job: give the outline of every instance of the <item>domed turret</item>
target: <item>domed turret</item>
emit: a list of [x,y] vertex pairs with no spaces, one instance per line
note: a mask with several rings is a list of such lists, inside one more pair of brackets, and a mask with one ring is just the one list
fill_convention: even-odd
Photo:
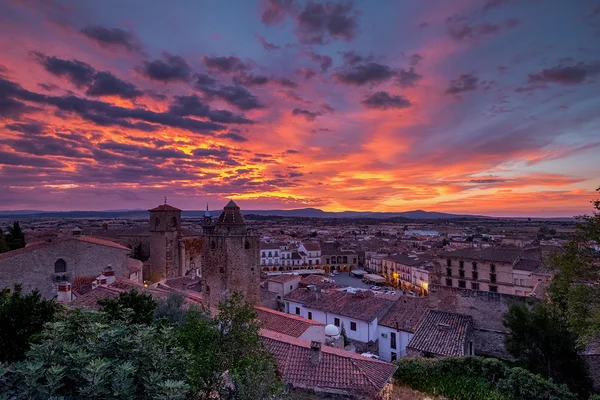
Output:
[[339,335],[339,330],[335,325],[331,324],[330,324],[325,327],[325,335],[329,338],[337,338]]
[[230,235],[247,235],[247,224],[237,204],[231,199],[224,208],[215,225],[215,233]]

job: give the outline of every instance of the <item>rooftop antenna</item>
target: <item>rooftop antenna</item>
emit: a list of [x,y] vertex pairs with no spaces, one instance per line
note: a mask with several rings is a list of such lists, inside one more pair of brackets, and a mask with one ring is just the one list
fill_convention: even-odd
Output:
[[208,202],[206,204],[206,211],[209,211]]
[[165,195],[164,200],[164,205],[168,204],[167,203],[167,198]]

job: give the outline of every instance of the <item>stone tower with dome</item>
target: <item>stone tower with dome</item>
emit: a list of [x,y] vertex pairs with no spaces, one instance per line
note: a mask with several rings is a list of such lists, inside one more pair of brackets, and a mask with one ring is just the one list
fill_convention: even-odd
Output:
[[202,265],[202,295],[212,307],[217,305],[233,292],[241,292],[247,301],[257,304],[260,298],[259,245],[259,237],[249,233],[247,224],[238,206],[234,201],[230,201],[224,208],[213,227],[205,232],[203,238]]

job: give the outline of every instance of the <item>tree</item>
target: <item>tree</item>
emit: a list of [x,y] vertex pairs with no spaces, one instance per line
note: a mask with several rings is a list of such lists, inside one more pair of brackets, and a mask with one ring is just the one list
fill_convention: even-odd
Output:
[[151,324],[153,320],[153,315],[158,303],[153,299],[151,295],[142,293],[132,289],[128,292],[120,293],[118,299],[103,299],[98,301],[102,311],[106,313],[113,318],[129,321],[134,324]]
[[184,309],[185,297],[179,293],[170,293],[166,300],[160,300],[153,314],[154,319],[157,320],[163,319],[172,324],[178,324],[183,322],[186,317],[186,310]]
[[24,295],[20,286],[16,284],[11,294],[9,289],[4,289],[0,294],[0,344],[0,362],[7,362],[11,363],[23,359],[26,351],[30,348],[31,342],[42,332],[44,324],[53,320],[61,308],[59,304],[52,300],[48,300],[42,299],[40,293],[37,291]]
[[10,398],[36,400],[66,398],[77,400],[100,399],[155,399],[174,400],[185,399],[190,387],[181,379],[189,356],[177,345],[174,329],[166,325],[133,324],[111,318],[102,312],[75,310],[59,321],[50,323],[42,334],[41,343],[33,346],[26,359],[3,371],[7,380],[0,391],[0,398],[3,394]]
[[[586,215],[578,217],[580,221],[571,237],[560,253],[550,257],[549,264],[550,270],[554,273],[554,277],[548,289],[548,293],[552,303],[564,315],[572,329],[579,334],[582,340],[586,342],[592,339],[597,339],[600,335],[600,271],[598,267],[600,260],[599,252],[593,248],[592,244],[600,245],[600,199],[592,202],[594,209],[592,215]],[[596,190],[600,192],[600,188]]]
[[216,318],[211,318],[208,309],[190,309],[179,331],[179,343],[191,356],[188,368],[188,377],[191,388],[191,399],[205,399],[217,394],[222,398],[241,399],[268,399],[278,392],[279,386],[274,360],[264,347],[258,334],[259,326],[256,321],[256,314],[252,306],[244,300],[240,293],[234,293],[230,298],[220,304]]
[[348,337],[346,332],[344,323],[342,323],[341,326],[340,336],[344,339],[343,340],[344,347],[349,346],[351,343]]
[[578,354],[577,337],[569,328],[565,320],[548,305],[544,303],[538,303],[530,309],[524,304],[512,304],[504,317],[504,325],[510,332],[505,338],[506,349],[529,371],[539,374],[556,382],[566,384],[573,392],[587,396],[591,390],[591,385],[584,362]]
[[6,238],[4,234],[0,230],[0,253],[6,252],[11,250],[6,240]]
[[19,222],[15,221],[12,227],[9,227],[9,233],[6,238],[7,243],[10,249],[13,250],[25,247],[26,242],[24,234],[21,229]]

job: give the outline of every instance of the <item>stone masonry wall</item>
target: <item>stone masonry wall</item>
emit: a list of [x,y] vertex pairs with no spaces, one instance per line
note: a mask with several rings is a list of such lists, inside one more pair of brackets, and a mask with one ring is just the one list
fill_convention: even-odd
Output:
[[[109,263],[114,269],[117,276],[129,277],[127,266],[128,251],[107,246],[88,243],[74,239],[48,245],[47,247],[21,252],[12,257],[8,257],[9,253],[5,253],[0,260],[0,288],[11,287],[16,283],[20,283],[25,291],[29,292],[34,289],[38,289],[43,297],[52,298],[56,296],[56,275],[66,275],[69,281],[73,282],[76,277],[83,276],[98,276]],[[66,261],[67,273],[54,274],[54,263],[61,258]]]

